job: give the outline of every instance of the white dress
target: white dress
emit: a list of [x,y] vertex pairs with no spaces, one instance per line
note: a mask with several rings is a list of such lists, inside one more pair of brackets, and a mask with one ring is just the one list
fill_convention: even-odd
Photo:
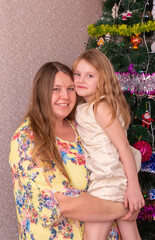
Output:
[[[86,166],[90,171],[91,169],[90,180],[91,182],[88,191],[91,195],[104,199],[112,201],[116,201],[123,202],[125,193],[127,188],[127,180],[122,163],[121,163],[117,149],[95,119],[93,108],[93,103],[89,105],[85,103],[77,106],[76,117],[77,124],[77,129],[82,140],[83,145],[85,150]],[[118,118],[123,128],[124,126],[124,122],[120,115]]]

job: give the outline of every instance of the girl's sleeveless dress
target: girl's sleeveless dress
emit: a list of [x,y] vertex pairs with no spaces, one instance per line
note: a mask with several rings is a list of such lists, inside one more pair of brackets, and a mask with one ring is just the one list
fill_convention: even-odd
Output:
[[[76,120],[78,124],[77,129],[82,140],[85,151],[86,167],[91,171],[90,178],[91,183],[90,184],[88,191],[90,194],[106,200],[123,202],[125,193],[127,188],[127,179],[124,171],[123,166],[120,160],[118,151],[104,131],[96,121],[95,118],[93,109],[94,103],[88,105],[88,103],[77,105]],[[120,115],[118,118],[123,128],[124,126],[124,122]]]

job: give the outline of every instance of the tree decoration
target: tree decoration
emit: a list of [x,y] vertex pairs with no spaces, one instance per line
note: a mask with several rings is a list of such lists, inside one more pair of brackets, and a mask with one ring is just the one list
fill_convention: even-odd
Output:
[[97,40],[97,45],[100,47],[104,45],[104,41],[103,37],[100,37],[98,41]]
[[155,0],[153,0],[153,6],[151,14],[152,13],[153,20],[155,20]]
[[133,17],[132,16],[132,11],[128,10],[127,11],[127,18]]
[[146,205],[144,206],[141,212],[138,217],[138,219],[140,219],[144,221],[147,220],[151,221],[155,219],[155,206],[153,206],[149,204],[148,206]]
[[155,43],[154,41],[151,45],[151,49],[154,54],[155,52]]
[[131,39],[131,44],[133,45],[132,48],[134,49],[138,49],[141,42],[142,42],[142,38],[138,35],[134,36],[132,36]]
[[128,68],[128,72],[116,72],[117,78],[119,81],[123,91],[128,90],[126,91],[130,91],[133,95],[133,93],[138,94],[150,95],[155,95],[155,89],[154,85],[155,81],[155,73],[150,74],[146,74],[142,73],[140,74],[135,71],[134,64],[132,63],[131,62]]
[[127,20],[127,13],[122,13],[122,20],[125,21]]
[[155,31],[155,21],[151,21],[150,19],[150,21],[143,23],[139,23],[131,25],[122,24],[120,25],[110,25],[108,24],[104,25],[96,26],[93,24],[88,25],[88,33],[90,36],[91,37],[100,37],[107,34],[108,33],[113,36],[116,35],[125,36],[129,37],[130,36],[139,34],[143,32]]
[[[154,173],[155,175],[155,152],[153,152],[151,158],[147,161],[142,163],[141,166],[141,175],[143,175],[143,189],[149,189],[148,191],[148,193],[151,188],[152,190],[152,186],[155,190],[155,179],[153,175]],[[147,176],[149,172],[149,177],[147,180]]]
[[145,114],[142,114],[142,119],[143,117],[142,122],[142,126],[146,127],[145,126],[148,128],[146,129],[148,129],[151,124],[152,121],[154,121],[151,117],[149,111],[147,110],[146,109]]
[[[155,189],[151,189],[150,191],[149,189],[147,196],[148,194],[148,199],[153,200],[155,200]],[[154,212],[154,216],[155,218],[155,214]]]
[[[155,223],[155,195],[154,191],[155,187],[155,149],[154,145],[155,139],[155,121],[150,121],[151,119],[155,119],[155,64],[155,43],[153,30],[155,31],[155,18],[155,0],[103,0],[103,10],[102,17],[94,24],[90,24],[88,27],[89,40],[88,40],[86,49],[94,48],[98,47],[96,39],[101,37],[105,40],[104,47],[99,47],[99,50],[105,54],[109,58],[113,65],[125,97],[129,105],[132,112],[131,114],[132,119],[127,132],[129,142],[133,146],[140,150],[142,154],[142,160],[141,169],[139,173],[139,178],[141,187],[145,200],[145,205],[140,214],[137,221],[140,234],[142,240],[151,240],[155,239],[154,225]],[[131,44],[131,37],[134,42],[137,37],[137,35],[143,39],[138,39],[136,43]]]
[[112,15],[113,19],[116,19],[118,16],[119,5],[118,7],[116,3],[115,3],[112,9]]
[[135,71],[134,64],[132,63],[130,63],[128,69],[129,73],[132,74],[136,74],[136,69]]
[[104,38],[105,38],[105,41],[109,42],[111,37],[112,36],[108,33],[107,33]]
[[145,141],[140,141],[136,142],[133,146],[134,147],[140,151],[142,155],[142,162],[148,161],[150,158],[152,154],[152,149],[149,143]]
[[[96,39],[102,37],[105,41],[103,46],[99,47],[99,50],[105,54],[109,58],[113,65],[125,97],[131,109],[131,123],[129,126],[127,133],[130,144],[140,150],[142,154],[142,160],[141,169],[139,173],[139,178],[141,187],[145,200],[145,206],[141,211],[137,221],[140,234],[142,240],[151,240],[155,239],[154,225],[155,223],[155,173],[155,149],[154,145],[155,141],[155,121],[150,121],[151,119],[155,119],[155,56],[155,36],[153,32],[155,29],[155,17],[155,0],[103,0],[103,10],[102,17],[94,24],[90,24],[88,27],[89,38],[87,44],[86,49],[94,48],[98,47]],[[131,36],[134,41],[137,35],[143,39],[137,39],[138,43],[131,45]],[[136,48],[135,50],[132,46]]]

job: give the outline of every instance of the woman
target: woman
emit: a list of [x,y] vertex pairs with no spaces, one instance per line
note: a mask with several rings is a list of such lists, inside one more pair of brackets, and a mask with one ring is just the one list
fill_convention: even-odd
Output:
[[[67,66],[57,62],[50,62],[43,65],[37,73],[34,79],[30,104],[24,121],[17,130],[12,138],[9,162],[12,169],[14,190],[19,230],[19,239],[47,240],[56,239],[67,239],[82,240],[82,224],[75,219],[82,221],[105,221],[118,218],[126,214],[123,204],[118,203],[118,205],[110,203],[107,201],[91,196],[85,192],[89,183],[88,173],[86,167],[80,138],[76,130],[75,124],[72,120],[74,116],[74,110],[76,102],[76,95],[74,87],[72,72]],[[114,226],[114,228],[111,234],[116,236],[118,234]],[[58,191],[57,197],[59,201],[59,206],[55,196]]]

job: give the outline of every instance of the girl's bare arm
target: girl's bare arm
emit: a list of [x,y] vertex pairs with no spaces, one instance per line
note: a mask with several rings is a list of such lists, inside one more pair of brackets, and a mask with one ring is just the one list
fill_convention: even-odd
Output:
[[142,196],[137,173],[135,160],[134,158],[128,141],[124,130],[121,125],[119,121],[116,117],[112,123],[110,122],[111,120],[111,111],[108,104],[105,102],[100,102],[100,103],[97,107],[95,114],[96,120],[99,124],[104,130],[111,141],[116,147],[117,148],[122,162],[124,167],[125,173],[127,177],[128,181],[128,186],[124,201],[126,208],[129,204],[130,211],[133,212],[136,210],[138,210],[144,206],[144,200],[143,196]]

